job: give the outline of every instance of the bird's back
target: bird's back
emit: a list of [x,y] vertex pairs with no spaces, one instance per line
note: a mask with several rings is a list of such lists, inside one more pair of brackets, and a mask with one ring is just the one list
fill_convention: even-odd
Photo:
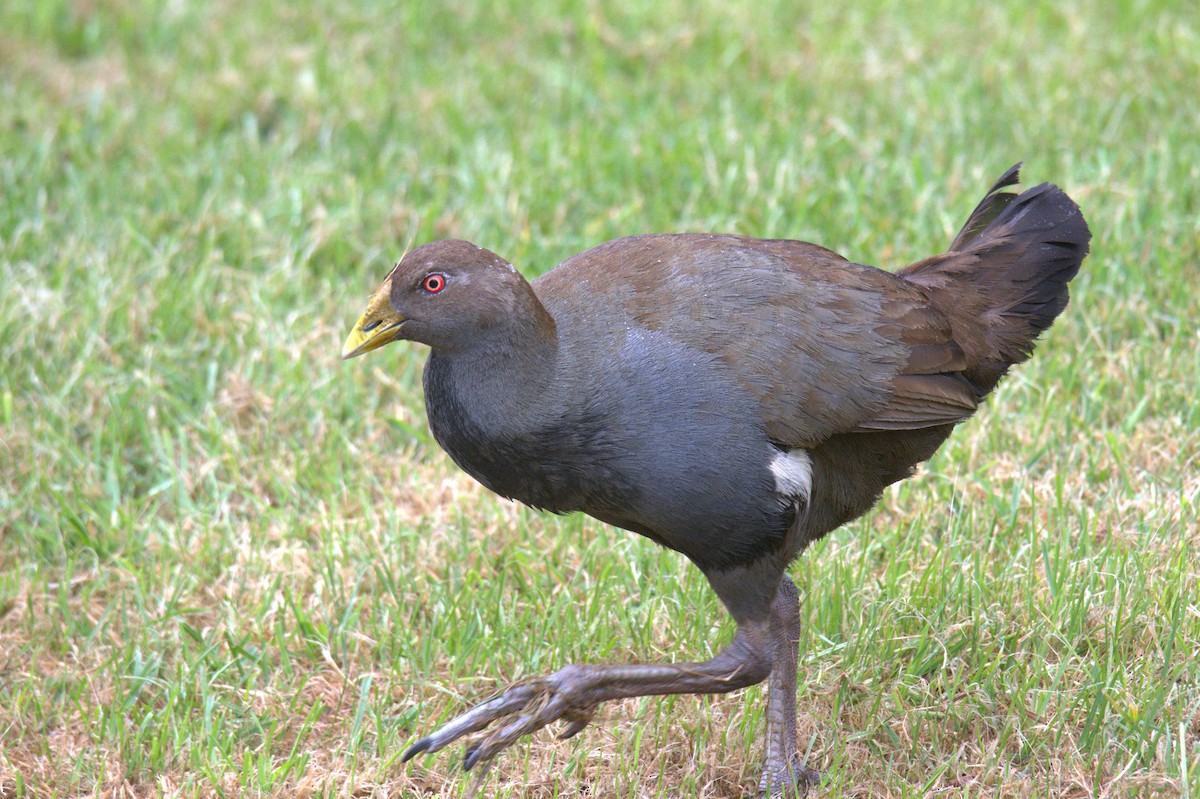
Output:
[[[646,351],[619,346],[634,336],[672,349],[671,359],[704,363],[702,374],[720,376],[731,398],[724,408],[754,414],[746,452],[767,442],[783,451],[804,450],[812,461],[811,503],[800,520],[800,546],[868,510],[884,487],[905,477],[938,449],[957,423],[971,416],[1008,368],[1029,356],[1035,340],[1067,305],[1067,285],[1087,253],[1090,234],[1077,206],[1056,187],[1044,184],[1017,196],[998,191],[1016,181],[1016,167],[997,183],[974,212],[948,252],[893,273],[847,261],[829,250],[803,242],[702,234],[635,236],[611,241],[572,258],[534,282],[534,290],[558,323],[574,330],[569,338],[589,348],[602,341],[617,357],[599,367],[603,375],[618,367],[623,380],[643,379],[632,356]],[[668,407],[672,392],[660,392],[647,409]]]
[[765,436],[783,446],[813,446],[831,436],[863,427],[932,426],[966,419],[976,407],[974,392],[957,373],[964,363],[945,314],[933,307],[924,291],[892,273],[847,261],[826,249],[803,242],[700,234],[638,236],[614,240],[570,259],[533,283],[540,299],[560,324],[590,328],[588,335],[573,338],[590,342],[639,330],[657,333],[686,349],[712,357],[754,401]]

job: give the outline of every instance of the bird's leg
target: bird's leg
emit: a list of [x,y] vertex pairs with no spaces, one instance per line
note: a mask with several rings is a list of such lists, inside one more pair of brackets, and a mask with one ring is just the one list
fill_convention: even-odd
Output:
[[760,785],[761,796],[774,798],[779,797],[802,796],[819,780],[819,773],[802,767],[797,749],[796,730],[796,705],[798,642],[800,629],[799,598],[795,585],[787,575],[783,575],[770,612],[769,635],[773,653],[771,670],[768,683],[768,702],[766,726],[766,757]]
[[[515,685],[498,696],[471,709],[415,743],[402,757],[405,762],[421,752],[434,752],[465,736],[499,722],[490,733],[467,747],[465,769],[489,760],[520,737],[561,719],[568,723],[560,737],[570,737],[581,731],[591,719],[598,704],[609,700],[652,695],[728,692],[763,681],[771,671],[776,647],[768,624],[742,623],[730,645],[709,661],[678,664],[570,665],[544,678]],[[794,721],[792,731],[794,751]]]
[[760,786],[760,795],[769,798],[803,796],[819,777],[819,773],[804,768],[801,764],[796,741],[796,684],[800,623],[798,591],[786,573],[787,560],[768,556],[730,569],[709,571],[706,575],[715,591],[740,625],[753,621],[765,627],[771,662],[769,679],[766,730],[766,755]]

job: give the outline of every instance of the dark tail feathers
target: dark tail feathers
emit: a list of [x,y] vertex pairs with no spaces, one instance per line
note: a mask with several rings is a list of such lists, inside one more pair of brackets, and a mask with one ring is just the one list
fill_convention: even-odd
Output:
[[980,202],[946,253],[908,266],[898,274],[927,290],[934,305],[950,319],[954,336],[967,355],[968,367],[963,373],[973,383],[980,398],[990,392],[1009,367],[1029,358],[1036,339],[1068,305],[1068,283],[1076,274],[1089,250],[1090,232],[1078,206],[1056,186],[1044,182],[1018,195],[1000,190],[1019,182],[1019,163],[1007,171]]

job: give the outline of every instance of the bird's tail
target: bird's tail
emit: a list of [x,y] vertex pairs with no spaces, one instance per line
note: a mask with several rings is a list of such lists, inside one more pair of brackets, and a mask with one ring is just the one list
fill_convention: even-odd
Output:
[[946,253],[908,266],[897,274],[927,290],[933,304],[950,318],[954,336],[966,355],[968,367],[964,372],[981,398],[989,392],[1012,365],[1025,361],[1033,351],[1035,339],[1052,324],[1069,302],[1068,282],[1076,275],[1089,250],[1090,232],[1078,206],[1058,187],[1044,182],[1018,195],[1000,190],[1019,182],[1019,163],[1004,174],[974,210]]

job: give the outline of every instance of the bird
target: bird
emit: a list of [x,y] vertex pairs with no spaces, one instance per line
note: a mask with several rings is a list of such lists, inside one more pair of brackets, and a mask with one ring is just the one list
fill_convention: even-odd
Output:
[[980,201],[946,251],[891,272],[847,260],[829,249],[799,241],[704,233],[632,235],[597,245],[530,281],[500,255],[461,240],[437,240],[406,252],[375,292],[343,345],[346,360],[403,339],[429,347],[422,387],[432,436],[456,464],[493,493],[557,514],[579,511],[679,552],[699,568],[737,626],[731,642],[709,660],[659,664],[572,664],[544,677],[523,681],[461,714],[411,745],[403,760],[467,739],[464,768],[487,763],[518,739],[559,721],[564,739],[582,732],[604,701],[651,695],[724,693],[767,681],[765,760],[758,787],[760,797],[803,795],[820,781],[796,751],[796,700],[801,600],[787,568],[807,546],[871,509],[886,487],[913,474],[980,405],[1010,368],[1031,356],[1035,341],[1068,305],[1068,287],[1089,251],[1091,233],[1078,205],[1054,184],[1044,183],[1016,194],[1021,163],[1007,170]]

